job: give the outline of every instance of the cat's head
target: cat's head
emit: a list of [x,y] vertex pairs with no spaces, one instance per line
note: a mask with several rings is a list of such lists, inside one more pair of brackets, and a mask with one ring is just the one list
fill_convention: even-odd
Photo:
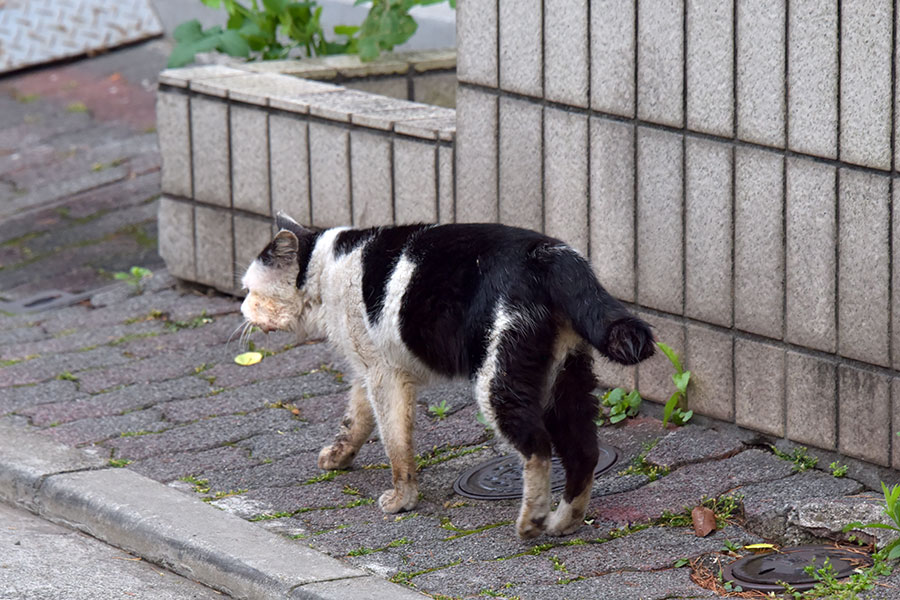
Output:
[[279,213],[275,223],[279,229],[278,233],[250,265],[242,279],[242,285],[248,292],[240,310],[247,321],[267,332],[276,330],[293,331],[301,335],[309,333],[306,326],[312,301],[305,289],[307,270],[318,232],[304,227],[289,217]]

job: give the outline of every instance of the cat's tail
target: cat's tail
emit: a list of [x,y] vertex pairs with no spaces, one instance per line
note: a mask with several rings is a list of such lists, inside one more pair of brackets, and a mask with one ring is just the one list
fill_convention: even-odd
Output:
[[550,261],[548,274],[551,299],[559,310],[569,318],[576,333],[596,348],[603,355],[613,361],[627,365],[635,364],[653,355],[655,351],[654,337],[649,326],[646,322],[630,313],[624,305],[608,293],[597,280],[589,263],[572,249],[564,246],[544,249]]

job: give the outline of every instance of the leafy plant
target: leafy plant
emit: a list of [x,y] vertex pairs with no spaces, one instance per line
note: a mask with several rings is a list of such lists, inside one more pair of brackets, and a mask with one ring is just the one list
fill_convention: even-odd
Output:
[[839,478],[843,477],[847,472],[850,466],[840,464],[837,460],[829,464],[829,468],[832,474],[835,478]]
[[138,266],[132,266],[128,272],[117,272],[113,274],[114,279],[123,281],[133,288],[137,293],[141,293],[142,291],[143,280],[152,277],[153,274],[151,270]]
[[691,372],[683,369],[680,359],[673,349],[661,342],[657,342],[657,345],[673,366],[676,372],[672,377],[676,390],[664,406],[663,427],[667,425],[670,420],[676,425],[681,426],[687,423],[693,415],[693,411],[687,409],[687,388],[690,381]]
[[808,456],[808,451],[806,447],[796,447],[789,453],[780,450],[774,446],[770,446],[774,454],[778,457],[793,463],[793,471],[799,473],[815,467],[818,462],[818,457]]
[[[858,522],[854,522],[847,525],[842,529],[846,533],[853,529],[866,528],[875,528],[891,530],[900,533],[900,484],[889,487],[883,482],[881,482],[884,496],[884,501],[883,512],[894,524],[888,524],[877,522],[865,524]],[[900,537],[886,546],[880,551],[886,555],[887,560],[892,560],[900,558]]]
[[[168,61],[168,67],[179,67],[191,63],[198,52],[218,51],[236,57],[270,59],[284,59],[296,50],[307,55],[358,54],[362,60],[373,60],[383,51],[389,51],[408,40],[416,31],[417,25],[410,13],[411,8],[438,3],[445,0],[357,0],[354,5],[371,4],[367,17],[360,26],[339,25],[334,28],[334,34],[345,39],[341,41],[328,40],[321,26],[322,7],[315,1],[267,0],[252,0],[249,6],[235,0],[200,0],[211,8],[224,8],[229,16],[225,29],[217,25],[204,30],[196,19],[183,23],[176,28],[173,35],[177,43]],[[456,0],[448,0],[455,9]]]
[[448,405],[445,399],[442,399],[440,404],[434,405],[429,405],[428,410],[429,413],[435,416],[436,419],[440,420],[444,419],[448,415],[449,411],[452,407]]
[[[628,417],[633,417],[637,415],[642,401],[642,397],[636,389],[626,393],[625,388],[616,388],[606,392],[601,399],[601,410],[594,422],[599,426],[605,425],[606,418],[612,424],[618,423]],[[604,411],[602,407],[610,408],[607,415]]]

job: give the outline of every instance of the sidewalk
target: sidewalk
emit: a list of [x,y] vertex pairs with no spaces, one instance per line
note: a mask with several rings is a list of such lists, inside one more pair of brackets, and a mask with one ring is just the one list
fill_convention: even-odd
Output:
[[[468,468],[499,454],[492,434],[475,419],[475,406],[466,387],[450,386],[423,393],[417,408],[417,447],[422,498],[414,513],[385,517],[375,503],[391,479],[378,441],[365,444],[352,471],[323,473],[316,468],[316,453],[334,436],[349,389],[339,359],[322,344],[298,344],[283,334],[254,335],[251,341],[268,355],[257,365],[242,368],[232,361],[241,350],[232,335],[241,323],[237,300],[181,286],[168,276],[155,250],[155,215],[159,181],[152,106],[152,52],[138,63],[122,53],[0,81],[0,296],[13,301],[50,288],[87,294],[79,304],[32,314],[0,317],[0,496],[96,536],[238,597],[359,598],[417,598],[416,590],[440,598],[484,597],[661,599],[717,597],[719,592],[698,586],[683,559],[728,562],[735,556],[726,549],[768,539],[793,543],[830,539],[849,520],[878,518],[877,494],[864,494],[852,471],[840,479],[818,469],[800,473],[755,438],[694,425],[667,431],[650,415],[601,429],[601,441],[620,449],[619,464],[596,481],[587,525],[569,538],[542,537],[523,544],[513,533],[518,501],[470,500],[453,493],[453,482]],[[735,510],[722,530],[701,539],[674,517],[703,499],[743,495],[743,511]],[[140,294],[109,277],[136,264],[155,272]],[[892,576],[865,598],[890,598],[900,594],[900,578]],[[439,420],[428,409],[444,400],[451,409]]]

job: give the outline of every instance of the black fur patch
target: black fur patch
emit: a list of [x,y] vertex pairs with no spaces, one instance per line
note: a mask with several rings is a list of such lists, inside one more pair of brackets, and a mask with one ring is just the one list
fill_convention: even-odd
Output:
[[351,229],[340,232],[336,237],[334,244],[334,254],[336,258],[352,252],[377,234],[377,228],[359,230]]
[[406,245],[413,236],[427,227],[426,225],[408,225],[404,226],[386,228],[375,230],[374,235],[363,251],[363,263],[362,290],[368,318],[370,324],[374,324],[379,321],[384,304],[387,283]]

